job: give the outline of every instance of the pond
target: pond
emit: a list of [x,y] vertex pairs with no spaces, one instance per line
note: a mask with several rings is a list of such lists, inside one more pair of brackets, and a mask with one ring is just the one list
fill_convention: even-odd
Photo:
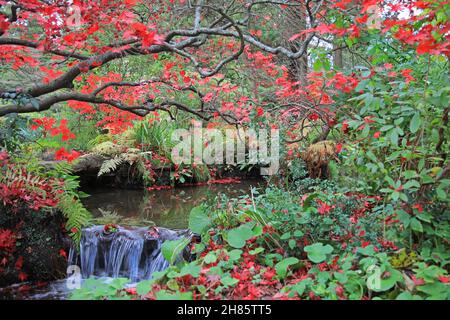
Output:
[[213,201],[217,196],[224,195],[230,198],[234,198],[244,195],[249,195],[252,187],[257,187],[262,183],[261,180],[242,180],[231,183],[221,184],[212,184],[193,186],[184,186],[168,189],[153,190],[149,191],[143,190],[122,190],[103,188],[105,189],[87,189],[83,191],[91,195],[87,198],[83,199],[84,206],[92,213],[98,224],[102,224],[110,222],[129,225],[140,225],[147,226],[153,224],[159,227],[163,227],[171,229],[183,229],[188,227],[188,220],[189,214],[192,208],[201,204],[208,200]]
[[[97,224],[116,223],[120,225],[138,226],[149,226],[153,225],[170,229],[184,229],[188,227],[188,220],[191,209],[206,201],[214,201],[217,196],[236,197],[250,194],[251,188],[262,186],[262,180],[244,180],[223,184],[211,184],[192,186],[185,186],[168,189],[152,190],[124,190],[101,188],[82,190],[91,195],[83,200],[84,205],[92,214]],[[66,299],[70,291],[66,285],[66,279],[46,283],[25,283],[17,284],[4,288],[0,288],[0,299]]]

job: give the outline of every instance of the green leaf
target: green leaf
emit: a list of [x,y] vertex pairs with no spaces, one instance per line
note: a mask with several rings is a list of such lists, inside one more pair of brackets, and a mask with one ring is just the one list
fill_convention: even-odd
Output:
[[420,113],[418,112],[416,112],[412,118],[410,124],[410,129],[411,133],[416,133],[420,127],[421,123]]
[[[229,260],[234,261],[239,260],[243,252],[242,250],[238,249],[233,249],[235,250],[231,250],[228,254],[229,256]],[[251,255],[251,252],[250,253]]]
[[215,253],[213,252],[209,252],[204,258],[204,262],[208,264],[213,263],[217,261],[217,257]]
[[368,288],[376,292],[383,292],[388,290],[395,286],[396,283],[399,282],[403,281],[403,278],[401,274],[402,273],[397,270],[392,268],[388,268],[387,272],[388,271],[390,275],[389,277],[383,278],[382,275],[378,274],[376,272],[372,275],[373,279],[371,282],[370,279],[367,283]]
[[290,240],[289,240],[288,244],[290,249],[294,249],[296,246],[296,241],[292,239]]
[[231,277],[227,275],[227,276],[222,277],[221,279],[221,283],[226,286],[233,286],[239,282],[239,280]]
[[423,231],[423,227],[421,222],[417,219],[416,218],[412,218],[410,222],[411,228],[413,230],[422,233]]
[[400,193],[398,191],[394,191],[393,193],[392,191],[391,198],[393,201],[397,201],[399,199]]
[[206,246],[202,243],[199,243],[195,244],[195,249],[194,249],[196,254],[200,254],[201,253],[205,250]]
[[136,286],[136,290],[138,295],[145,295],[150,291],[152,283],[155,282],[152,280],[146,280],[139,282]]
[[443,189],[439,188],[435,190],[437,191],[436,192],[439,200],[445,201],[447,198],[447,194]]
[[179,292],[171,293],[166,290],[161,290],[156,293],[156,299],[161,300],[192,300],[192,292]]
[[374,247],[373,245],[369,245],[364,248],[361,248],[361,247],[357,249],[357,252],[362,254],[366,256],[373,256],[375,253]]
[[163,243],[162,246],[161,250],[164,257],[171,264],[173,264],[184,249],[190,242],[190,238],[180,238],[182,239],[174,240],[168,240]]
[[294,265],[298,263],[300,261],[296,258],[294,257],[290,257],[282,260],[275,265],[275,267],[277,274],[280,278],[284,278],[286,276],[288,267],[292,265]]
[[409,189],[413,187],[420,188],[420,183],[418,181],[414,180],[410,180],[404,184],[403,187],[405,189]]
[[294,236],[297,237],[302,237],[304,234],[302,231],[298,230],[297,229],[294,233]]
[[391,130],[390,139],[391,139],[391,143],[395,146],[399,145],[398,144],[398,132],[396,128],[395,128]]
[[211,219],[208,216],[203,207],[199,206],[193,208],[190,213],[189,220],[189,229],[193,232],[199,234],[200,234],[210,227],[211,223]]
[[446,284],[439,282],[435,282],[433,283],[428,283],[424,285],[420,286],[417,287],[417,290],[426,294],[430,296],[426,299],[435,300],[448,300],[450,297],[450,292],[448,288],[448,284]]
[[263,228],[259,225],[257,225],[253,228],[252,232],[253,230],[253,236],[259,237],[258,236],[262,235]]
[[[406,291],[401,293],[396,297],[396,300],[413,300],[414,298],[412,294],[410,292]],[[417,297],[416,295],[415,297]]]
[[252,238],[254,234],[253,235],[252,229],[245,225],[243,225],[239,227],[228,231],[227,236],[227,240],[230,245],[235,248],[239,249],[243,247],[248,239]]
[[304,248],[304,251],[307,252],[308,257],[312,262],[316,263],[320,263],[326,260],[327,255],[331,253],[334,249],[329,245],[328,244],[324,246],[322,243],[315,243]]
[[348,280],[348,276],[344,273],[334,272],[333,274],[337,281],[339,281],[341,284],[345,284]]
[[264,252],[265,249],[261,247],[259,247],[253,250],[250,250],[249,253],[250,255],[254,255]]
[[291,233],[289,232],[287,232],[283,234],[280,238],[282,240],[286,240],[290,238],[291,237]]
[[179,276],[184,276],[189,274],[190,275],[196,278],[197,277],[200,275],[201,267],[194,262],[190,262],[192,263],[187,264],[181,268]]

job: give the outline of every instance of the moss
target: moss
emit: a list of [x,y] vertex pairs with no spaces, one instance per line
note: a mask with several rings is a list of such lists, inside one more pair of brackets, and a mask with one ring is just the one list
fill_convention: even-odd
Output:
[[124,151],[124,147],[120,145],[114,143],[110,141],[106,141],[97,145],[92,148],[92,152],[98,154],[110,157],[117,155],[123,152]]

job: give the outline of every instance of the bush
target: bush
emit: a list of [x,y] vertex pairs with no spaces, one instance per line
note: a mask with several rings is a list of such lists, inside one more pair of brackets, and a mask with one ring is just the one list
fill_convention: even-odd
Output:
[[[5,286],[12,283],[26,281],[48,281],[62,278],[66,275],[67,261],[66,262],[70,241],[64,228],[65,220],[61,212],[56,210],[46,213],[41,212],[30,209],[25,206],[21,207],[16,207],[6,206],[0,203],[0,254],[0,286]],[[5,242],[7,239],[10,243]]]

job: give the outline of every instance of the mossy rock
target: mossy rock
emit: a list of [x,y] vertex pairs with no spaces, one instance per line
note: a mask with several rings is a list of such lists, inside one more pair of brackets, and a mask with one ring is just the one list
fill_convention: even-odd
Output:
[[110,141],[106,141],[106,142],[101,143],[93,147],[91,151],[96,154],[98,154],[109,157],[112,157],[121,153],[126,149],[122,146],[114,143]]
[[127,147],[134,147],[136,142],[135,137],[135,133],[133,129],[129,129],[124,132],[121,135],[117,136],[117,143],[122,146]]
[[102,164],[102,163],[108,158],[104,156],[99,154],[93,153],[89,153],[78,158],[74,163],[72,167],[73,172],[75,173],[86,172],[97,173]]

